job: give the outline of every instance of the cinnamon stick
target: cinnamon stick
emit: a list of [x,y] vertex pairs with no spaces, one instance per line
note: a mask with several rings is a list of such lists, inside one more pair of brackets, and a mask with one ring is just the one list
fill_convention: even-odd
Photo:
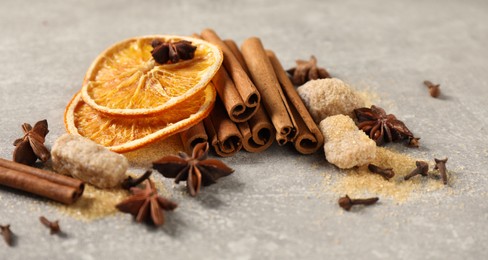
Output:
[[204,119],[204,123],[206,131],[209,137],[210,143],[214,148],[215,152],[220,156],[225,157],[231,156],[239,151],[242,147],[242,136],[239,130],[234,122],[229,118],[225,112],[222,102],[217,98],[213,109],[209,117]]
[[66,176],[43,170],[10,161],[0,158],[0,185],[4,185],[16,189],[28,192],[57,201],[66,204],[72,204],[83,194],[84,188],[84,184],[82,181]]
[[265,150],[271,146],[275,138],[275,131],[273,126],[264,110],[261,107],[257,112],[248,122],[240,123],[239,122],[238,127],[243,137],[243,147],[246,151],[251,152],[260,152]]
[[[243,137],[243,147],[246,151],[251,152],[260,152],[265,150],[271,146],[275,138],[275,131],[273,126],[270,121],[270,120],[263,107],[264,106],[259,106],[255,114],[246,122],[240,123],[237,125]],[[229,48],[232,52],[248,75],[250,75],[249,70],[239,49],[237,45],[232,39],[227,39],[223,41]]]
[[290,106],[291,114],[297,123],[298,133],[296,137],[293,141],[295,147],[297,151],[303,154],[309,154],[313,153],[322,147],[324,142],[324,137],[312,118],[293,85],[275,54],[271,51],[267,50],[267,55],[272,65],[279,82]]
[[212,80],[216,88],[218,94],[221,99],[229,117],[232,121],[237,122],[245,122],[256,113],[258,106],[253,106],[251,107],[246,105],[236,88],[236,86],[229,75],[223,66],[219,68],[216,74]]
[[234,55],[240,64],[247,74],[250,77],[249,70],[240,51],[238,46],[234,40],[230,39],[225,39],[224,42]]
[[255,83],[262,97],[263,104],[270,117],[271,121],[276,129],[276,139],[281,146],[288,142],[294,140],[297,133],[296,123],[289,113],[290,110],[284,94],[281,89],[280,85],[276,76],[272,65],[268,58],[263,46],[259,38],[252,37],[245,40],[241,48],[244,59],[248,67],[254,83]]
[[259,106],[261,98],[260,94],[237,59],[228,47],[212,29],[206,29],[201,32],[201,37],[205,40],[210,42],[216,45],[222,49],[224,56],[223,66],[221,68],[214,77],[213,81],[225,107],[228,115],[233,122],[245,122],[254,114]]
[[187,152],[190,153],[192,152],[194,147],[199,143],[203,143],[208,142],[208,136],[205,130],[205,127],[203,121],[181,133],[180,136],[181,139],[184,147]]
[[[223,102],[225,108],[230,119],[235,122],[246,122],[249,118],[255,114],[256,110],[259,106],[247,106],[243,99],[239,93],[232,79],[229,75],[224,66],[221,66],[213,78],[212,81],[216,89],[219,96]],[[195,34],[191,35],[196,38],[202,39],[201,35]]]

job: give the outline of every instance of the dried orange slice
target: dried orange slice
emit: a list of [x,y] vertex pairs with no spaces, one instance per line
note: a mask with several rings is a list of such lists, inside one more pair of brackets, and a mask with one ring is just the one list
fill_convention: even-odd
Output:
[[67,106],[64,117],[65,126],[68,132],[86,137],[116,152],[124,152],[131,151],[184,130],[196,124],[208,116],[213,107],[216,96],[216,92],[213,85],[209,83],[206,88],[189,98],[179,103],[174,108],[156,116],[135,118],[117,117],[109,116],[94,109],[85,103],[82,99],[80,93],[76,94]]
[[[101,112],[106,114],[126,117],[144,115],[154,115],[177,105],[184,100],[189,98],[205,88],[220,67],[223,59],[222,51],[214,45],[205,41],[195,38],[179,36],[154,35],[132,38],[128,39],[115,44],[100,54],[91,65],[86,74],[81,92],[82,98],[86,104]],[[177,42],[183,40],[190,41],[192,45],[197,47],[193,59],[181,61],[173,64],[159,64],[153,59],[151,52],[153,48],[150,43],[154,40],[158,40],[162,42]]]

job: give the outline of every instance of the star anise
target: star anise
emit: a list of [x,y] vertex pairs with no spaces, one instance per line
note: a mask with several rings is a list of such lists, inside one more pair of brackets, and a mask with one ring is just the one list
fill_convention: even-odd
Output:
[[371,108],[363,108],[355,109],[354,112],[358,121],[358,128],[364,131],[372,139],[376,141],[377,145],[381,145],[387,142],[394,142],[408,140],[408,146],[418,146],[418,140],[420,139],[415,137],[402,121],[398,120],[394,115],[388,114],[381,108],[373,105]]
[[216,183],[217,179],[229,175],[235,171],[222,162],[216,159],[207,159],[209,147],[208,143],[199,143],[194,148],[191,157],[181,151],[178,156],[167,156],[162,158],[157,161],[153,162],[153,168],[159,171],[164,176],[168,178],[175,178],[175,183],[186,180],[187,184],[187,189],[191,196],[196,196],[200,189],[201,185],[207,186]]
[[48,149],[44,146],[45,137],[49,131],[48,126],[47,120],[43,120],[36,123],[33,127],[27,123],[22,124],[22,128],[25,136],[14,141],[14,145],[16,147],[13,153],[13,160],[16,162],[28,165],[34,165],[38,158],[43,162],[46,162],[50,157],[50,153]]
[[296,68],[292,68],[286,71],[291,75],[292,82],[295,86],[299,86],[311,80],[330,78],[330,76],[326,69],[317,67],[317,61],[316,57],[312,55],[309,61],[301,60],[296,60],[296,64],[297,64]]
[[158,195],[157,189],[155,187],[153,182],[149,179],[144,182],[145,186],[144,189],[134,187],[130,189],[133,195],[116,205],[117,209],[125,213],[129,213],[134,216],[137,222],[147,221],[151,220],[154,225],[159,226],[163,224],[165,220],[164,217],[163,210],[170,211],[174,210],[177,206],[177,204]]
[[158,40],[154,40],[151,44],[153,48],[151,53],[155,61],[160,64],[165,64],[169,62],[176,63],[180,60],[188,60],[192,59],[197,48],[196,46],[191,45],[191,42],[184,40],[172,43],[173,42],[162,42]]

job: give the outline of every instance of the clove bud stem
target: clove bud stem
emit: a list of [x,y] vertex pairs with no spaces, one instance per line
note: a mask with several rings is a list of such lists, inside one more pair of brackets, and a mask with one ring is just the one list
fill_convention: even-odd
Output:
[[404,180],[408,180],[413,177],[417,175],[427,176],[428,171],[429,167],[428,163],[423,161],[416,161],[416,164],[417,168],[415,169],[410,173],[404,177]]
[[0,225],[0,231],[5,241],[8,246],[12,246],[13,245],[13,241],[12,240],[13,234],[10,229],[10,225]]
[[352,199],[347,195],[344,196],[346,197],[342,197],[338,200],[339,206],[348,211],[350,210],[353,205],[365,205],[365,206],[374,204],[380,199],[377,197],[375,197],[363,199]]
[[46,218],[43,216],[42,216],[39,218],[41,223],[50,229],[50,233],[51,235],[59,233],[61,231],[60,229],[59,222],[58,220],[54,221],[50,221]]
[[392,178],[395,174],[392,168],[382,168],[373,164],[369,164],[368,167],[369,171],[380,175],[386,180],[388,180]]
[[443,160],[434,158],[436,164],[434,168],[435,170],[439,170],[441,177],[445,186],[446,185],[448,184],[447,173],[446,164],[448,159],[447,157],[444,159]]
[[136,186],[140,184],[151,176],[152,172],[151,170],[147,170],[144,174],[137,178],[135,178],[135,179],[130,176],[125,179],[121,184],[122,188],[127,189],[129,189]]
[[425,82],[424,80],[424,85],[426,85],[427,86],[429,90],[429,95],[430,93],[431,97],[437,98],[440,94],[440,84],[434,84],[431,82],[427,80]]

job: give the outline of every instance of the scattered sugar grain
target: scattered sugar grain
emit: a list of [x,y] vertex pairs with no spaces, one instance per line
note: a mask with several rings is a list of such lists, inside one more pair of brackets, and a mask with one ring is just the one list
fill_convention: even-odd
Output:
[[167,198],[171,197],[171,196],[170,192],[166,189],[166,185],[161,181],[154,181],[156,189],[158,190],[158,193],[159,195],[164,197]]
[[358,91],[356,92],[359,97],[364,101],[364,107],[370,107],[373,105],[378,104],[381,100],[381,99],[378,94],[370,91],[362,90],[363,91]]
[[321,162],[313,162],[311,166],[312,169],[319,169],[321,165]]
[[52,202],[61,212],[74,218],[85,221],[90,221],[113,215],[119,211],[114,207],[117,204],[128,196],[129,196],[129,192],[121,188],[115,189],[100,189],[90,185],[85,185],[85,191],[78,201],[71,205],[65,205]]
[[340,195],[347,194],[351,196],[361,196],[374,194],[376,196],[391,198],[398,203],[402,203],[406,201],[414,195],[418,195],[424,192],[430,192],[447,188],[439,180],[428,177],[417,176],[405,182],[402,178],[416,168],[415,161],[419,160],[408,155],[379,146],[376,150],[376,158],[370,162],[384,168],[393,168],[396,176],[388,181],[376,174],[372,174],[365,166],[355,168],[341,171],[331,189]]
[[[53,205],[63,213],[76,219],[84,221],[91,221],[113,215],[119,212],[115,206],[120,202],[127,198],[131,194],[126,190],[121,188],[113,189],[100,189],[90,185],[85,185],[85,190],[83,196],[78,201],[71,205],[67,205],[51,202]],[[170,195],[165,186],[161,181],[154,181],[154,182],[159,194],[164,197],[169,197]],[[133,173],[132,176],[136,177]]]
[[136,150],[122,154],[128,159],[131,166],[138,167],[148,168],[152,167],[152,162],[157,160],[161,158],[168,155],[174,155],[181,151],[184,151],[184,147],[181,141],[179,134],[177,134],[156,142]]

